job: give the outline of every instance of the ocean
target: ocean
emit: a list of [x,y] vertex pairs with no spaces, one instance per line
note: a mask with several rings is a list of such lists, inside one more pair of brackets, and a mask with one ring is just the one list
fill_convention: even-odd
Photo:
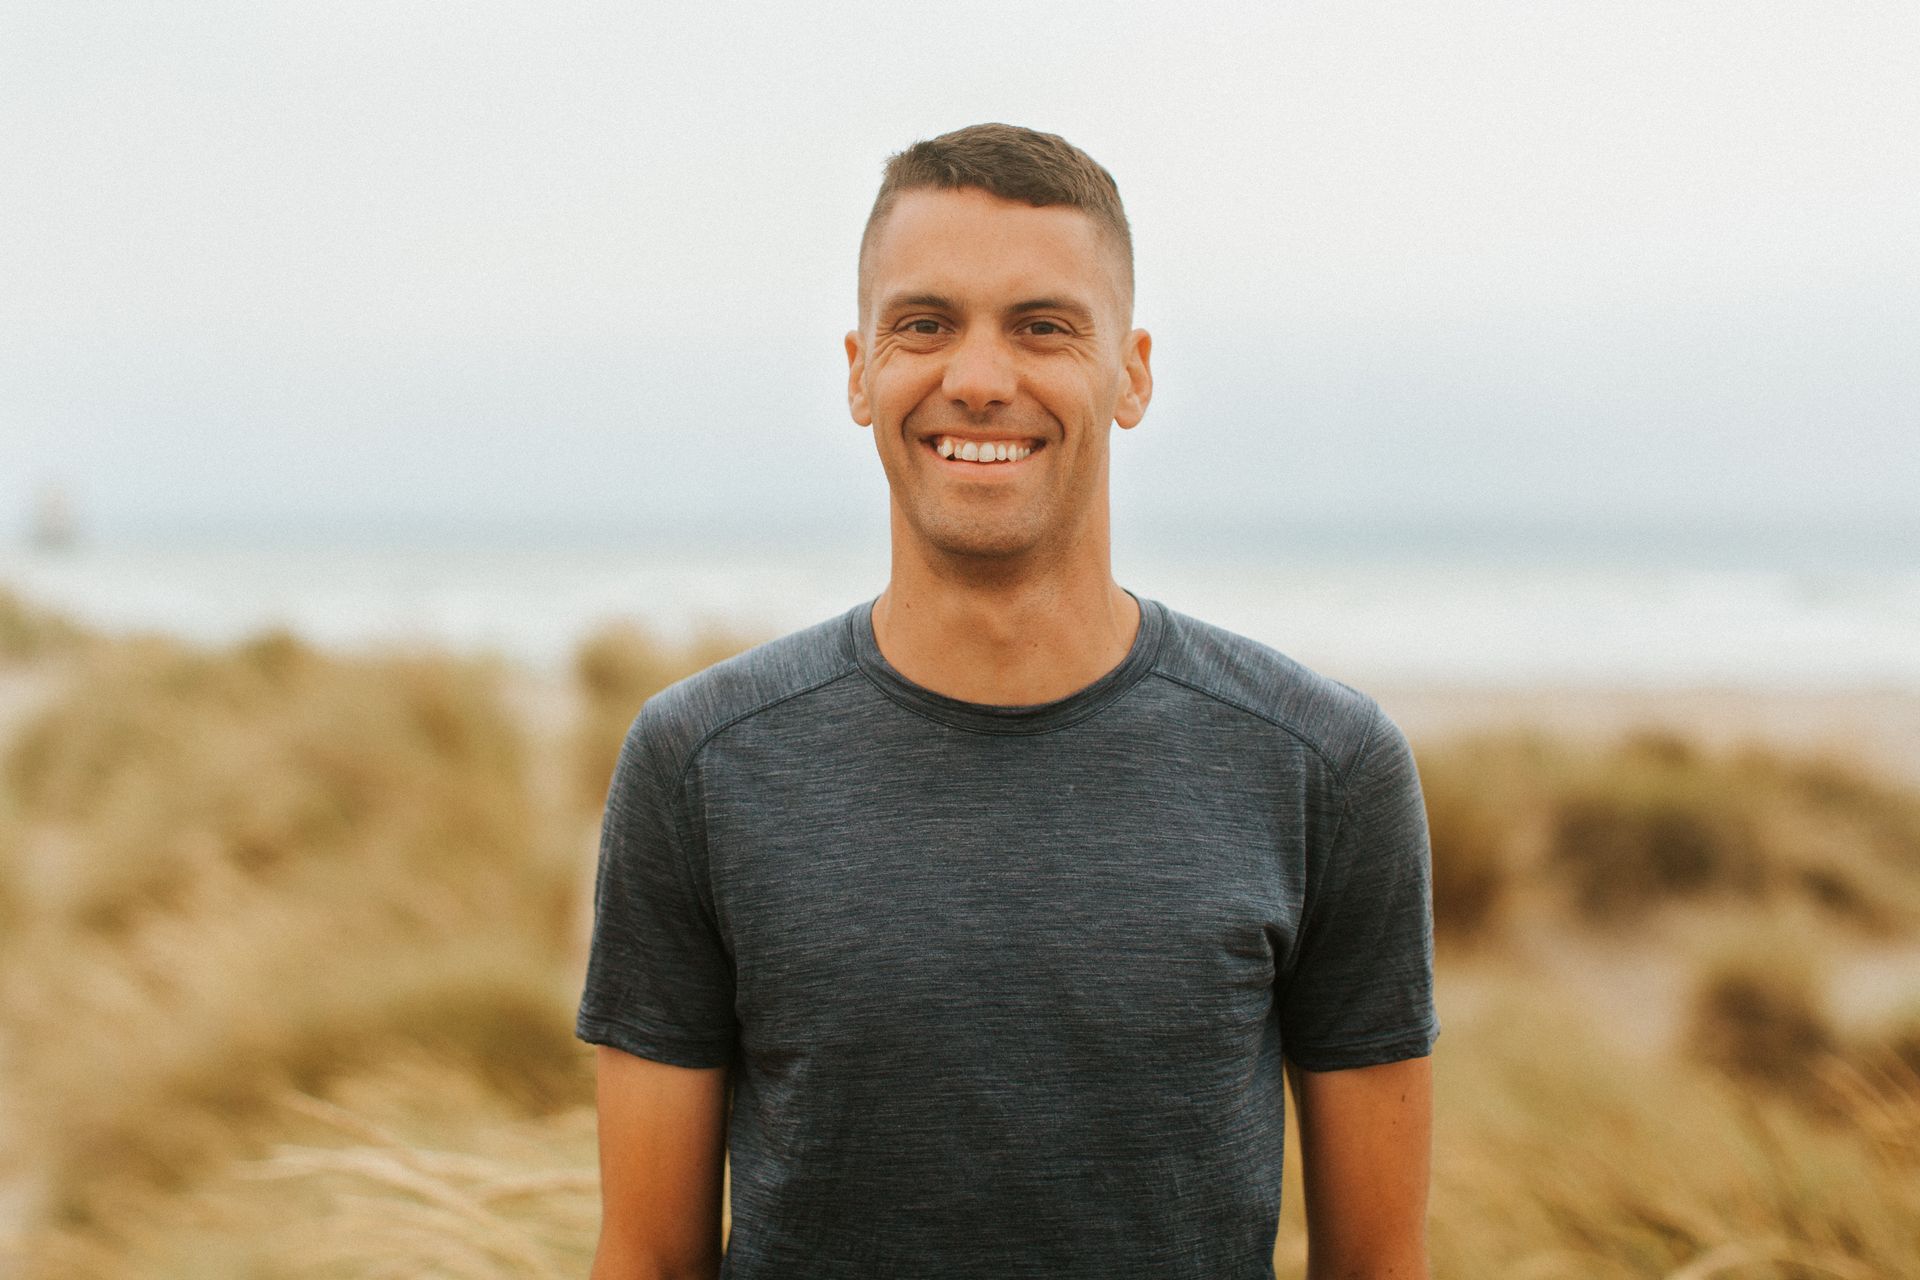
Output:
[[[1920,564],[1900,556],[1837,558],[1687,555],[1438,538],[1371,547],[1163,540],[1152,551],[1115,554],[1115,577],[1131,590],[1268,643],[1324,673],[1355,683],[1571,684],[1646,687],[1920,688]],[[771,537],[722,547],[675,540],[503,545],[496,540],[340,545],[297,540],[121,540],[60,549],[0,548],[0,587],[105,629],[159,630],[218,645],[276,625],[341,650],[413,644],[492,652],[547,671],[563,666],[583,636],[612,621],[638,622],[671,641],[713,626],[744,638],[770,637],[836,613],[878,593],[886,581],[885,547]]]

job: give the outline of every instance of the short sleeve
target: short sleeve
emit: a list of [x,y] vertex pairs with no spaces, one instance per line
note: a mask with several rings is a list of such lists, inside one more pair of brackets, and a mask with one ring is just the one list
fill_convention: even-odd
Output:
[[1433,1002],[1433,935],[1429,838],[1423,800],[1412,752],[1402,732],[1376,706],[1372,727],[1348,776],[1344,814],[1326,851],[1309,851],[1302,926],[1279,1002],[1282,1051],[1303,1069],[1321,1071],[1381,1064],[1429,1054],[1440,1029]]
[[733,968],[709,902],[702,897],[692,867],[693,824],[686,808],[686,788],[662,741],[664,723],[652,701],[633,722],[619,753],[605,808],[594,891],[594,918],[587,972],[576,1022],[577,1038],[653,1060],[688,1067],[717,1067],[731,1062],[736,1041]]

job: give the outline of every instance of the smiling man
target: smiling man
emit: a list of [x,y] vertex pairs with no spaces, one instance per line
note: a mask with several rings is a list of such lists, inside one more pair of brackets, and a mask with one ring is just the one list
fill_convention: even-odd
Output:
[[[890,160],[860,248],[859,328],[846,336],[851,416],[871,432],[891,491],[891,578],[878,597],[672,685],[642,707],[621,749],[603,823],[592,950],[577,1032],[598,1048],[603,1223],[595,1277],[884,1278],[982,1277],[1271,1277],[1281,1189],[1285,1078],[1292,1079],[1302,1149],[1311,1277],[1425,1277],[1434,1017],[1430,877],[1424,811],[1407,741],[1372,700],[1265,647],[1125,590],[1110,573],[1108,480],[1111,433],[1140,423],[1152,393],[1149,335],[1134,327],[1131,234],[1111,175],[1063,138],[996,123],[918,143]],[[722,1253],[722,1182],[730,1156],[732,1221]]]

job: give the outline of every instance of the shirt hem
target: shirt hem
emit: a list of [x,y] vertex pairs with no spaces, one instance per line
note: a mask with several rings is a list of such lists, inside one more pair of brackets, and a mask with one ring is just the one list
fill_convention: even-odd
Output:
[[585,1042],[614,1048],[634,1056],[671,1065],[694,1068],[709,1068],[731,1065],[733,1055],[731,1042],[723,1043],[713,1039],[697,1039],[665,1034],[605,1018],[582,1015],[576,1022],[575,1037]]
[[1351,1044],[1309,1048],[1298,1052],[1290,1048],[1284,1049],[1284,1056],[1303,1069],[1310,1071],[1331,1071],[1386,1064],[1430,1055],[1441,1028],[1437,1021],[1417,1031],[1396,1033]]

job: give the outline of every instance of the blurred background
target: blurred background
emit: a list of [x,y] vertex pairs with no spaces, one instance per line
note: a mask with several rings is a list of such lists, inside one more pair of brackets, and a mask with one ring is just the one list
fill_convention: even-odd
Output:
[[[600,812],[620,735],[651,691],[732,651],[846,609],[886,585],[885,478],[843,398],[858,235],[887,154],[963,123],[1001,119],[1062,133],[1114,171],[1135,229],[1139,323],[1155,335],[1156,400],[1143,425],[1114,437],[1115,576],[1376,694],[1416,741],[1432,817],[1441,999],[1433,1232],[1436,1277],[1876,1277],[1920,1274],[1920,360],[1920,14],[1896,3],[1236,5],[984,4],[953,12],[581,5],[124,5],[26,0],[0,19],[0,1276],[583,1275],[597,1219],[589,1049],[572,1040]],[[1276,1272],[1304,1274],[1298,1166],[1291,1155]]]

